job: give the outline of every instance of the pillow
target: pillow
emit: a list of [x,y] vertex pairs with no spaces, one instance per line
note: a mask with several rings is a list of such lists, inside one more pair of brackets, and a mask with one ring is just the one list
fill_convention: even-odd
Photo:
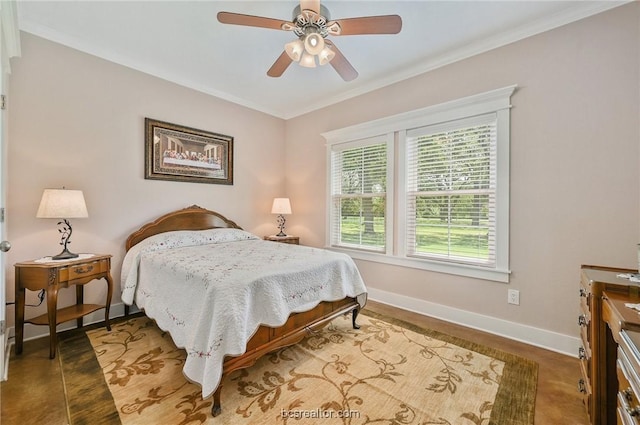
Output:
[[219,243],[231,242],[244,240],[259,239],[257,236],[243,230],[231,228],[217,228],[213,229],[190,231],[177,231],[167,232],[152,236],[144,240],[138,244],[138,250],[145,252],[150,252],[164,249],[168,249],[189,246],[194,246]]

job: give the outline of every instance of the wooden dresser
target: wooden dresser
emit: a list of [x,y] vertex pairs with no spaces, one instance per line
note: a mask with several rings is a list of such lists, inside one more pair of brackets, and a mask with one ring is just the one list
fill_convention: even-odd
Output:
[[[640,331],[640,316],[637,311],[625,307],[624,303],[640,303],[640,284],[634,283],[627,279],[618,277],[620,273],[637,273],[633,270],[595,266],[581,266],[581,282],[579,292],[581,310],[578,319],[582,344],[579,350],[582,377],[579,381],[578,388],[583,393],[585,406],[589,415],[590,422],[595,425],[635,424],[640,422],[628,422],[618,416],[624,413],[633,420],[640,415],[640,407],[635,415],[628,414],[621,400],[628,400],[628,384],[618,377],[618,360],[625,358],[618,354],[622,347],[623,333]],[[637,369],[640,371],[640,362]],[[640,379],[638,387],[640,391]]]

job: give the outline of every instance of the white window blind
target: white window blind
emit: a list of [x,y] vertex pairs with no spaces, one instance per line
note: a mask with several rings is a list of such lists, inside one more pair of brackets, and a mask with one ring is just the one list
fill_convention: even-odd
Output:
[[331,246],[346,247],[378,252],[386,252],[386,219],[385,214],[387,198],[387,143],[377,139],[353,144],[333,145],[331,153]]
[[407,223],[406,246],[408,256],[494,268],[496,264],[496,170],[497,120],[495,113],[457,120],[407,131],[407,148],[406,203]]

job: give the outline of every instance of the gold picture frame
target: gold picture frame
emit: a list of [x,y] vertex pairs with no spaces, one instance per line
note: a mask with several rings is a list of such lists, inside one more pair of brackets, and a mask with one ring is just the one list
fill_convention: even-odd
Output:
[[170,123],[149,118],[145,118],[145,179],[221,184],[233,185],[233,137]]

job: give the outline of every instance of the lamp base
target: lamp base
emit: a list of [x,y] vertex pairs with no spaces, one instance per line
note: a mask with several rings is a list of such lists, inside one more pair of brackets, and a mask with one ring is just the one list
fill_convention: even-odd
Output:
[[62,252],[57,255],[51,257],[53,261],[54,260],[61,260],[77,258],[79,257],[79,255],[71,252],[69,251],[65,248]]
[[283,215],[281,214],[279,214],[277,219],[278,227],[280,232],[276,235],[274,236],[281,237],[288,236],[284,233],[285,223],[286,221]]

